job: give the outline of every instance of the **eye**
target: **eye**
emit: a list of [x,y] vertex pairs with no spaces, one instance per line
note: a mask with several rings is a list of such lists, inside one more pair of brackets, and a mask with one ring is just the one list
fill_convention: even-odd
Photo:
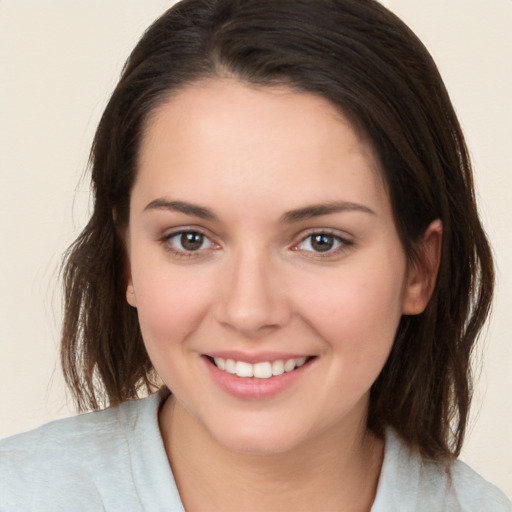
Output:
[[296,247],[297,250],[319,253],[332,253],[336,252],[340,249],[351,244],[352,243],[337,235],[324,232],[317,232],[310,234],[304,238],[302,240]]
[[217,247],[208,237],[201,233],[196,231],[181,231],[176,233],[176,232],[165,237],[162,241],[165,245],[167,250],[169,250],[177,255],[187,256],[197,252]]

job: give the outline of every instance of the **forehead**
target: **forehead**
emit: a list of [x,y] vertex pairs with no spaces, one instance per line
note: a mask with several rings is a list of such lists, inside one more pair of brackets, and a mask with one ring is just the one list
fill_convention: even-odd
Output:
[[344,189],[360,196],[373,194],[372,201],[387,198],[378,163],[373,151],[336,107],[320,96],[294,91],[285,87],[252,87],[233,80],[218,79],[191,85],[176,93],[152,114],[147,123],[139,156],[139,165],[135,188],[143,184],[147,201],[153,196],[189,194],[192,188],[197,200],[204,202],[212,199],[213,188],[221,195],[233,201],[236,196],[259,193],[287,203],[288,207],[294,207],[293,201],[323,202],[341,200]]

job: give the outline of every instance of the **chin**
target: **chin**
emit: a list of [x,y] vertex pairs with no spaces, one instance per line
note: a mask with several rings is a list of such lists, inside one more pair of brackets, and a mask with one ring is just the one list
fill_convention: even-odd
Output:
[[223,441],[219,440],[225,447],[231,451],[238,453],[257,456],[276,455],[285,453],[292,450],[298,444],[288,437],[283,438],[266,435],[254,436],[247,436],[231,437]]
[[283,424],[283,422],[268,422],[247,421],[234,423],[238,428],[217,428],[209,429],[211,436],[215,439],[217,443],[233,452],[254,455],[273,455],[282,454],[290,451],[307,442],[307,436],[302,432],[297,430],[296,426]]

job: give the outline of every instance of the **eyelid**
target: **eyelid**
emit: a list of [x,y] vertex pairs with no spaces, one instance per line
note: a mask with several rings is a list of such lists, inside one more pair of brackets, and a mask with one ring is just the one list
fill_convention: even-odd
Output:
[[[291,250],[298,252],[307,253],[309,257],[322,258],[326,258],[335,256],[347,250],[351,246],[355,244],[351,236],[346,233],[343,233],[339,231],[328,228],[313,228],[300,234],[299,240],[292,245]],[[300,249],[300,245],[313,235],[326,235],[334,238],[339,241],[340,245],[337,247],[324,252]]]
[[[203,229],[195,226],[182,226],[175,228],[168,231],[157,240],[163,245],[164,249],[174,255],[174,256],[183,258],[204,256],[206,252],[220,248],[220,244],[216,243],[212,236]],[[196,233],[202,236],[209,241],[210,246],[206,248],[202,248],[195,250],[189,251],[177,248],[171,245],[169,241],[173,238],[188,233]]]

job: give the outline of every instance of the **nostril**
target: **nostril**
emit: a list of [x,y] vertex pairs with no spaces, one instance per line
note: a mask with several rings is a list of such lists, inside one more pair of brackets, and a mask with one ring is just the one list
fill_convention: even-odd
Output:
[[215,317],[223,326],[242,334],[246,337],[251,338],[267,334],[287,323],[291,315],[287,299],[283,293],[283,289],[273,271],[271,276],[269,268],[270,263],[262,263],[263,256],[256,257],[252,254],[239,257],[230,268],[229,275],[219,275],[218,292],[215,308]]

